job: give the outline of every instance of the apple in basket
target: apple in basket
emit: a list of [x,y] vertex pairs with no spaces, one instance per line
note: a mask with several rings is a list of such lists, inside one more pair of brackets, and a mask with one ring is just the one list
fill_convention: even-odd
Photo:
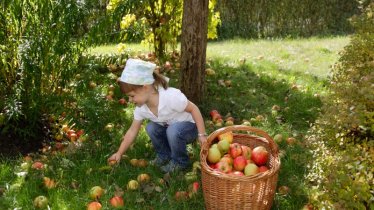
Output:
[[207,159],[209,162],[210,163],[215,163],[219,162],[219,161],[221,158],[221,153],[217,147],[211,147],[210,149],[209,147]]
[[262,146],[258,146],[254,148],[252,152],[252,156],[251,158],[254,162],[255,163],[259,166],[264,165],[267,163],[269,155],[269,153],[266,149],[266,148]]
[[233,143],[231,144],[230,145],[229,154],[230,154],[233,159],[234,157],[234,159],[242,154],[242,149],[240,144],[238,143]]
[[224,173],[230,173],[232,170],[232,166],[227,162],[219,161],[221,162],[219,162],[215,165],[217,165],[217,170]]
[[218,135],[218,140],[221,141],[225,139],[231,144],[233,141],[233,135],[232,131],[231,131]]
[[233,166],[235,170],[239,171],[243,171],[247,163],[247,161],[245,157],[243,156],[239,156],[235,158],[233,162]]
[[244,170],[244,174],[247,176],[249,176],[257,174],[259,171],[258,167],[257,165],[253,163],[248,163],[250,164],[247,164]]

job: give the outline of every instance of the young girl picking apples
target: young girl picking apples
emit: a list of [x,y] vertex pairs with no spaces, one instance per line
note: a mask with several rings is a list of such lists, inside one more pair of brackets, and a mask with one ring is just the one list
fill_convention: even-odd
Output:
[[152,63],[137,59],[129,59],[119,80],[119,84],[121,91],[129,97],[129,102],[135,103],[134,118],[132,124],[124,136],[118,151],[111,156],[108,161],[114,160],[118,162],[135,139],[143,121],[148,118],[149,122],[146,127],[146,131],[150,138],[157,154],[156,158],[149,163],[160,167],[164,173],[180,170],[184,170],[188,168],[190,164],[188,155],[186,145],[193,142],[198,137],[201,144],[206,140],[206,136],[203,118],[197,106],[186,98],[186,96],[179,90],[168,86],[166,78],[154,72],[156,65]]

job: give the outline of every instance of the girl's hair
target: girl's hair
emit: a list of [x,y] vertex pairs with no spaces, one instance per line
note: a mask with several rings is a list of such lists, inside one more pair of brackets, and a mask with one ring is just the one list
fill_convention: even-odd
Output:
[[[169,88],[168,87],[168,83],[164,77],[164,76],[161,75],[155,72],[153,72],[153,77],[155,80],[153,84],[153,85],[157,91],[158,89],[158,87],[161,86],[165,89]],[[122,93],[128,93],[137,89],[143,87],[143,85],[139,85],[129,84],[124,82],[118,81],[119,86]]]

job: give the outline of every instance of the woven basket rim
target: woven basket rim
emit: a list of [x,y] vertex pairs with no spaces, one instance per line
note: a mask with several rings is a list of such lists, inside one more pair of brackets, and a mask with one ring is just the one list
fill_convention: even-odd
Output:
[[[221,128],[211,133],[208,137],[206,142],[202,145],[200,153],[200,162],[202,170],[203,170],[209,174],[224,180],[239,181],[253,181],[262,179],[266,179],[267,177],[272,176],[279,172],[280,166],[279,150],[277,145],[271,137],[264,131],[260,129],[253,127],[241,125],[235,125],[233,126],[229,126]],[[223,173],[213,170],[208,164],[206,160],[207,155],[209,147],[214,140],[215,140],[217,136],[221,134],[229,131],[233,131],[233,132],[234,136],[241,135],[251,137],[256,137],[256,139],[268,144],[270,149],[270,152],[274,158],[274,166],[268,170],[264,172],[249,176],[237,176]],[[236,131],[249,131],[254,133],[259,136],[255,136],[247,134],[242,134],[234,133]]]

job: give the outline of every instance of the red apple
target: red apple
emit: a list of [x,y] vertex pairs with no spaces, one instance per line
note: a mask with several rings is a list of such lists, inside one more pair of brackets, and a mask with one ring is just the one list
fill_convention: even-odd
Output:
[[266,164],[268,160],[269,154],[265,147],[261,146],[258,146],[254,148],[252,152],[252,157],[251,157],[254,162],[255,163],[260,166]]
[[43,181],[45,186],[47,189],[51,189],[56,187],[56,184],[54,180],[49,178],[50,177],[43,177]]
[[101,210],[102,206],[99,202],[95,201],[91,202],[87,205],[87,210]]
[[184,191],[177,191],[175,194],[175,198],[177,201],[181,201],[186,200],[189,196],[188,192]]
[[231,144],[230,145],[229,154],[230,154],[233,159],[234,157],[234,159],[242,154],[242,152],[241,145],[238,143],[233,143]]
[[84,130],[82,129],[81,129],[76,132],[77,138],[78,138],[84,134]]
[[239,171],[243,171],[246,165],[246,161],[247,162],[245,157],[243,156],[239,156],[235,158],[233,162],[233,166],[235,170]]
[[232,170],[232,166],[226,162],[221,162],[221,161],[217,163],[217,169],[221,172],[226,173],[230,173]]
[[259,172],[264,172],[268,170],[269,169],[265,166],[260,166],[259,168]]
[[211,163],[217,163],[221,158],[221,154],[218,148],[214,147],[212,147],[208,150],[208,154],[207,158],[210,164]]
[[123,98],[119,99],[118,101],[121,105],[125,105],[126,104],[126,100]]
[[192,192],[197,193],[200,187],[200,186],[199,182],[196,181],[192,183]]
[[289,137],[289,139],[288,137],[286,141],[288,145],[294,145],[296,143],[296,139],[292,137]]
[[228,165],[233,165],[234,160],[233,159],[229,154],[227,154],[223,156],[220,160],[220,162],[226,162],[230,164]]
[[259,172],[258,170],[258,166],[256,164],[250,163],[251,164],[247,164],[244,170],[244,174],[247,176],[249,176],[257,174]]
[[123,207],[124,205],[124,201],[122,197],[118,196],[115,196],[110,199],[110,203],[113,207],[117,208],[119,207]]
[[212,120],[213,122],[217,122],[219,120],[223,121],[222,118],[223,117],[219,114],[216,114],[212,116]]
[[44,164],[43,163],[39,161],[35,161],[32,165],[31,167],[34,169],[40,170],[44,168]]
[[99,186],[95,186],[91,188],[89,192],[90,198],[94,199],[98,199],[103,195],[104,191],[104,189]]
[[251,159],[251,157],[252,149],[249,147],[245,145],[241,145],[242,152],[242,156],[244,156],[247,160]]
[[212,117],[217,114],[218,114],[220,113],[216,110],[211,110],[210,115]]

